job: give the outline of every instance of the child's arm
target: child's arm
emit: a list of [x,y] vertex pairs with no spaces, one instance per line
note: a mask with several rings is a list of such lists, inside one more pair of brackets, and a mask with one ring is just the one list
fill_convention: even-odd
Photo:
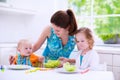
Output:
[[17,64],[18,55],[17,57],[17,55],[14,57],[14,62],[13,60],[12,64]]
[[32,64],[32,66],[36,67],[40,66],[39,67],[43,64],[44,58],[44,57],[36,55],[37,54],[32,53],[30,57],[30,60]]

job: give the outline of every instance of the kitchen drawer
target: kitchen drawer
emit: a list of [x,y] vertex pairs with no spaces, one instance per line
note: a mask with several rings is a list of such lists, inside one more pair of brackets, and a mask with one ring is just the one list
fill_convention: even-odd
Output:
[[107,66],[107,71],[112,71],[112,66]]

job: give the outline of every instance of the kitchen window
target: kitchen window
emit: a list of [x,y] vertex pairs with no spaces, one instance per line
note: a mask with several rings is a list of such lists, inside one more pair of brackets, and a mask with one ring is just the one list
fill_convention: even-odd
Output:
[[95,40],[96,43],[94,44],[99,45],[103,44],[103,41],[106,45],[105,41],[107,41],[112,38],[113,38],[113,41],[119,41],[117,42],[107,43],[108,45],[112,44],[110,45],[117,45],[117,47],[120,43],[120,22],[119,24],[120,18],[120,8],[119,10],[120,4],[119,6],[120,0],[68,0],[68,7],[72,9],[73,9],[76,14],[79,27],[87,27],[91,28],[94,33],[96,40],[95,38],[96,42]]

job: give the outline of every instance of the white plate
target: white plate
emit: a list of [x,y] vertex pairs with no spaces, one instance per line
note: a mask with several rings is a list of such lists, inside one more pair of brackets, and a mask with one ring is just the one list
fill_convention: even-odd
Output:
[[24,70],[32,68],[30,67],[32,66],[24,65],[11,65],[7,66],[9,68],[7,69],[18,70]]
[[77,68],[75,71],[71,72],[67,71],[63,68],[58,68],[57,67],[56,72],[68,74],[78,73],[79,71]]

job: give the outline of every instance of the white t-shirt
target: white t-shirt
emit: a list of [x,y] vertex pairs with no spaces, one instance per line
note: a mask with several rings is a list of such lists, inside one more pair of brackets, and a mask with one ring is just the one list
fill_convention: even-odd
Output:
[[[75,65],[79,68],[81,69],[85,69],[89,68],[91,70],[97,70],[99,63],[99,57],[98,53],[94,50],[91,50],[89,51],[83,56],[82,63],[80,63],[81,61],[80,60],[80,56],[82,51],[81,50],[79,51],[73,51],[70,56],[69,58],[73,59],[77,60],[76,61]],[[81,65],[80,66],[80,64],[81,64]]]

